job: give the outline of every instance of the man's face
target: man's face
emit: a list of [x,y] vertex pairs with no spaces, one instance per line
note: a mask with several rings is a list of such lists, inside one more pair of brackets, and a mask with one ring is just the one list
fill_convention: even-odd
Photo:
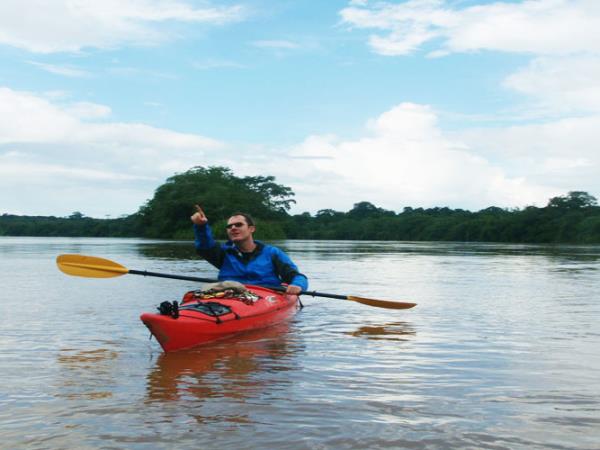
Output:
[[237,215],[229,218],[227,222],[227,232],[229,239],[233,242],[240,242],[245,240],[252,236],[255,230],[255,226],[249,226],[246,222],[246,220],[243,216]]

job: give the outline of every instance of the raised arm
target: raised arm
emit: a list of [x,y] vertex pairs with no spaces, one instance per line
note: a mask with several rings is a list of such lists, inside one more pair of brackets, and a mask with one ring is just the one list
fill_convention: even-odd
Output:
[[224,251],[218,243],[214,239],[212,235],[212,231],[208,223],[208,220],[205,214],[199,205],[195,205],[196,212],[190,217],[193,224],[195,239],[195,247],[198,254],[215,267],[221,268],[224,260]]
[[208,223],[208,220],[205,214],[201,208],[197,203],[194,207],[196,212],[191,216],[191,221],[196,225],[200,225],[198,226],[204,225]]

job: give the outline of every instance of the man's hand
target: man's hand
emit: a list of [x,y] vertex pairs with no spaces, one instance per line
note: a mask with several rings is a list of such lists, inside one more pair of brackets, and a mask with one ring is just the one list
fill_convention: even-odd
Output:
[[200,226],[205,224],[209,221],[201,208],[197,203],[195,206],[196,212],[191,217],[191,221],[195,224]]
[[298,286],[294,285],[288,285],[286,289],[286,294],[293,295],[298,295],[302,292],[302,288]]

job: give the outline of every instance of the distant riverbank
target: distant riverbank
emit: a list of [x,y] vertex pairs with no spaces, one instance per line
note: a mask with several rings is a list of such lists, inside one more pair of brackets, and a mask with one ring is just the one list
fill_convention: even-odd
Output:
[[[432,241],[589,244],[600,243],[600,206],[568,207],[549,206],[510,210],[492,207],[476,212],[446,208],[406,208],[399,214],[378,208],[367,202],[362,202],[346,213],[324,209],[313,215],[306,213],[295,215],[283,214],[276,218],[258,219],[258,237],[263,239],[366,240],[391,241]],[[0,218],[0,236],[110,237],[141,237],[171,239],[192,239],[191,225],[184,221],[169,231],[156,232],[156,227],[146,227],[142,217],[137,214],[115,219],[96,219],[77,214],[67,217],[20,216],[4,214]],[[222,220],[217,220],[212,224],[218,238],[224,238]]]
[[275,183],[274,176],[236,177],[230,169],[223,167],[194,167],[186,172],[172,176],[156,190],[154,196],[134,214],[114,219],[89,218],[77,210],[67,217],[22,216],[5,214],[0,216],[0,236],[112,237],[131,237],[169,239],[192,239],[191,215],[195,204],[200,204],[210,220],[215,237],[225,239],[225,222],[234,211],[243,211],[254,216],[257,227],[256,237],[265,240],[279,239],[472,242],[600,244],[600,207],[595,197],[583,191],[572,191],[565,195],[551,198],[545,207],[503,208],[492,206],[476,212],[445,207],[423,208],[404,207],[400,213],[379,207],[367,201],[357,202],[347,213],[325,208],[314,213],[289,214],[290,205],[295,202],[292,188]]

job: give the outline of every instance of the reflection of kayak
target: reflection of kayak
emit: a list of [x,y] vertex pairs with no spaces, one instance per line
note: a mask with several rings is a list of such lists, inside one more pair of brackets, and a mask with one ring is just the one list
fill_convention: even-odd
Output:
[[140,318],[156,338],[165,352],[180,350],[227,337],[240,332],[267,327],[279,322],[292,315],[297,309],[298,297],[283,294],[264,288],[256,286],[245,286],[254,295],[235,297],[220,297],[206,298],[196,297],[193,292],[188,292],[184,297],[180,306],[168,307],[160,307],[160,313],[143,313]]
[[[147,395],[149,400],[172,400],[180,398],[203,400],[210,397],[220,396],[232,398],[241,398],[266,388],[269,383],[268,371],[272,373],[275,365],[280,371],[293,365],[292,355],[301,349],[296,345],[290,347],[290,321],[284,321],[269,327],[245,332],[224,341],[216,342],[211,345],[174,352],[163,353],[159,355],[154,366],[147,376]],[[223,411],[219,411],[220,417],[227,414]],[[199,413],[196,418],[201,419]]]

